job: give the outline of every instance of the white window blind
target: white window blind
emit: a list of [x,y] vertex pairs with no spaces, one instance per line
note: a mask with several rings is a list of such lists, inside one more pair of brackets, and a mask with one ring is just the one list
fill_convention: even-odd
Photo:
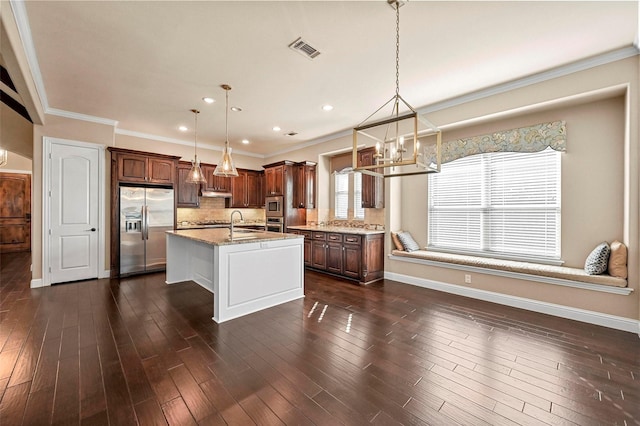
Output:
[[362,206],[362,174],[359,172],[355,172],[353,176],[354,176],[354,219],[364,219],[364,213],[365,215],[364,209]]
[[348,211],[348,189],[349,183],[348,174],[335,174],[334,182],[335,186],[335,196],[334,215],[336,219],[347,219]]
[[428,244],[430,248],[526,260],[534,259],[556,261],[560,259],[560,153],[551,149],[536,153],[491,153],[468,156],[443,165],[441,173],[429,176],[428,219]]

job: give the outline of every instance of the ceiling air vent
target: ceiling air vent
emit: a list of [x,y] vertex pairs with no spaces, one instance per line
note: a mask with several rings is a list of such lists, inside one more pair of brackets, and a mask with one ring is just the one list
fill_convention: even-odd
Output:
[[293,50],[301,54],[310,59],[313,59],[322,53],[310,45],[300,37],[288,46]]

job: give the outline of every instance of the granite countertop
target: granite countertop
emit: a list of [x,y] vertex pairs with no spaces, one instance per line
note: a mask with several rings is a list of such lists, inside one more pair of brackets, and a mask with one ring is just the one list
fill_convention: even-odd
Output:
[[347,234],[369,235],[378,234],[383,234],[386,232],[383,230],[376,230],[350,227],[330,226],[306,225],[302,225],[300,226],[288,226],[288,229],[313,231],[332,232]]
[[[178,222],[176,229],[180,230],[197,229],[220,228],[229,228],[230,224],[229,222],[217,221],[212,221],[200,223],[196,222],[190,222],[185,221],[181,222]],[[265,227],[265,221],[248,221],[246,222],[234,222],[234,228],[251,227]]]
[[197,229],[185,230],[165,231],[170,234],[216,246],[236,244],[253,243],[258,242],[289,239],[302,238],[298,235],[274,232],[245,230],[236,230],[234,224],[234,240],[229,239],[229,228],[219,228]]

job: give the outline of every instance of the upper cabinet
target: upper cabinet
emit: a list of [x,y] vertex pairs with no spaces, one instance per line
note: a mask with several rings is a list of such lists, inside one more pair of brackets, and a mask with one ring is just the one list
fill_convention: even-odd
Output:
[[261,177],[262,173],[257,171],[238,169],[239,177],[231,178],[232,196],[231,206],[238,208],[259,208],[264,206],[264,192],[262,188],[262,183],[263,179]]
[[203,184],[202,191],[231,192],[232,188],[232,178],[220,176],[216,176],[213,174],[215,170],[216,166],[207,164],[202,164],[201,166],[202,170],[207,182]]
[[109,147],[108,149],[112,155],[112,160],[115,164],[117,180],[121,182],[173,185],[176,179],[176,167],[179,157],[156,154]]
[[[362,203],[361,207],[366,208],[384,208],[384,179],[381,177],[376,177],[362,173]],[[362,166],[375,165],[375,146],[358,151],[358,165]]]
[[293,206],[297,208],[304,208],[311,209],[315,208],[315,195],[316,173],[316,163],[310,162],[303,162],[295,164],[294,168],[294,183]]
[[178,164],[177,169],[176,195],[177,207],[183,208],[186,207],[188,208],[199,207],[199,199],[200,185],[193,183],[187,183],[186,180],[188,174],[191,169],[191,162],[180,161]]
[[277,166],[269,167],[265,167],[265,192],[266,196],[283,195],[284,193],[284,186],[283,182],[284,170],[284,165],[279,165]]
[[290,196],[292,188],[293,178],[292,168],[294,163],[290,161],[282,161],[280,162],[262,166],[265,168],[265,196]]

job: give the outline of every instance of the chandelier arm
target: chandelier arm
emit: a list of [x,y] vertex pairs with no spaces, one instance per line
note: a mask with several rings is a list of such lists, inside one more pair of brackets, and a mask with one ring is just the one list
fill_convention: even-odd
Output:
[[371,114],[357,126],[355,127],[362,127],[364,123],[366,123],[370,118],[374,116],[380,111],[384,108],[390,103],[396,99],[396,95],[395,95],[390,99],[374,112]]

